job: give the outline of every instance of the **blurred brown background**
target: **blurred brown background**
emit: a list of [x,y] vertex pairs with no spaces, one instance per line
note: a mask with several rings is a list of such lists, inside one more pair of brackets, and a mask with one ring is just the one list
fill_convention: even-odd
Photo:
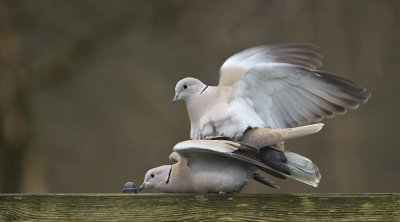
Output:
[[399,96],[400,64],[400,1],[369,0],[365,1],[245,1],[239,0],[209,1],[142,1],[120,0],[116,1],[0,0],[0,192],[120,192],[124,183],[131,180],[140,185],[148,168],[169,163],[168,156],[176,142],[188,139],[190,126],[184,103],[171,104],[176,82],[186,76],[196,77],[211,85],[217,84],[219,67],[227,57],[243,49],[262,44],[302,42],[317,44],[325,56],[323,70],[335,73],[360,83],[372,92],[371,100],[354,112],[325,121],[326,125],[321,133],[287,143],[287,149],[309,157],[318,165],[323,176],[320,186],[316,189],[295,181],[274,179],[281,186],[281,190],[274,190],[252,181],[245,189],[244,193],[291,192],[400,192]]

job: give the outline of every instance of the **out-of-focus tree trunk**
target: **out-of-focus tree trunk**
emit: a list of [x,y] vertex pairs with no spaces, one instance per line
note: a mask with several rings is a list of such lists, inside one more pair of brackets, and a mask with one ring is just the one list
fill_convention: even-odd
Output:
[[22,158],[28,135],[27,109],[25,101],[25,88],[23,72],[20,68],[19,60],[19,46],[18,37],[13,24],[7,2],[0,1],[0,65],[0,170],[0,192],[18,192],[20,188]]

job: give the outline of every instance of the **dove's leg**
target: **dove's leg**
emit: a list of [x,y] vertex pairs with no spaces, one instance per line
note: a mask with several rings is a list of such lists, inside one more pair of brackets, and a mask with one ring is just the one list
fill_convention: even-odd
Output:
[[260,174],[256,173],[253,174],[253,179],[265,185],[269,186],[273,188],[279,188],[279,186],[273,183],[273,182],[266,178],[261,176]]

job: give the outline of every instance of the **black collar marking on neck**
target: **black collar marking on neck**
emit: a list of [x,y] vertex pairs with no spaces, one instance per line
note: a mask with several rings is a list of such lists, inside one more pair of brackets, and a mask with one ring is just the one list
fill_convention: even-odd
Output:
[[199,94],[200,96],[208,87],[208,85],[206,85]]
[[169,171],[167,181],[166,179],[166,184],[168,184],[170,179],[172,169],[172,165]]

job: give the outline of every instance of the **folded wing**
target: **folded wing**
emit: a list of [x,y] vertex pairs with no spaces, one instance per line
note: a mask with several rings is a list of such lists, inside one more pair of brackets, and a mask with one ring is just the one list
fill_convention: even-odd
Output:
[[[260,150],[250,145],[226,140],[188,140],[176,144],[173,150],[181,155],[182,158],[186,163],[193,153],[200,152],[204,152],[211,153],[244,162],[272,175],[279,178],[284,179],[287,177],[297,180],[315,187],[319,184],[320,175],[317,166],[313,164],[310,160],[297,154],[285,151],[282,151],[267,147]],[[257,181],[261,182],[270,186],[274,187],[272,182],[253,175]]]
[[259,151],[258,149],[249,145],[231,141],[225,140],[188,140],[176,144],[173,150],[181,155],[185,162],[188,162],[187,159],[191,158],[191,154],[198,152],[202,152],[213,153],[217,155],[224,156],[228,158],[232,158],[240,161],[245,162],[270,174],[280,178],[286,178],[281,173],[270,167],[265,165],[258,160],[255,156]]

